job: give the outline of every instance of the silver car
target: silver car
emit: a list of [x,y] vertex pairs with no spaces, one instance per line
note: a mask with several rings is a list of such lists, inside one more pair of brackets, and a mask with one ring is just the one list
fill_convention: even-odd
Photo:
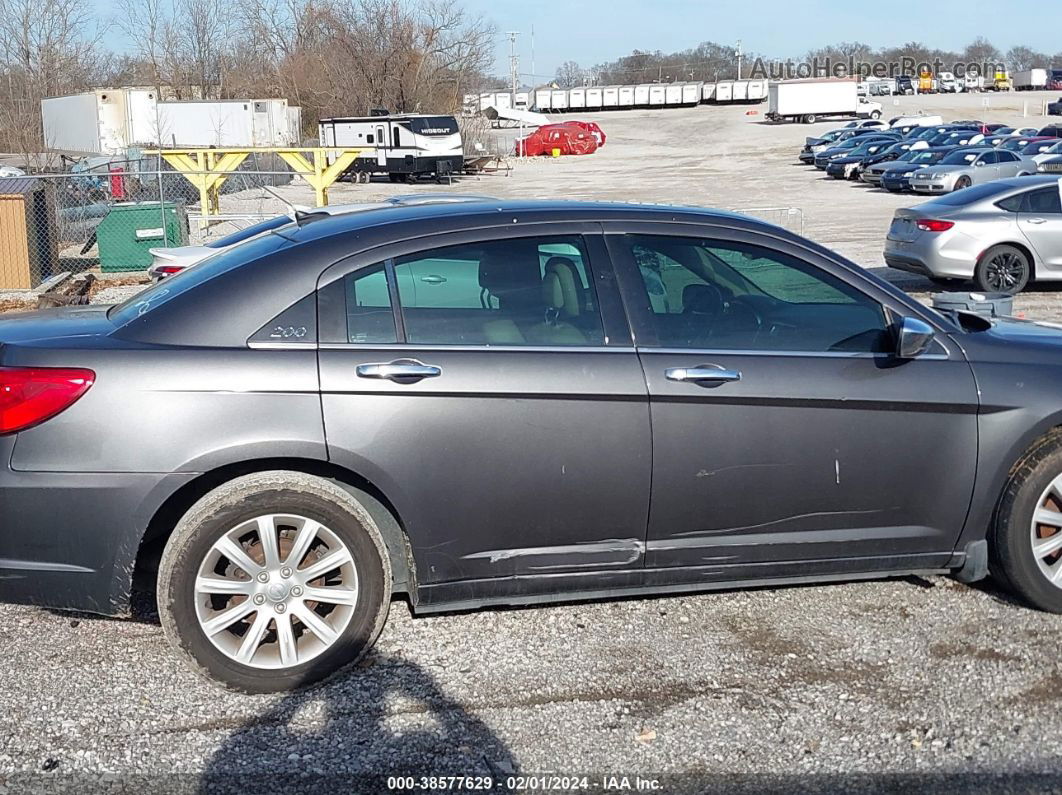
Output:
[[884,252],[885,261],[891,267],[927,276],[934,281],[944,284],[972,278],[981,291],[1017,293],[1030,281],[1062,281],[1062,178],[1050,174],[993,181],[940,197],[908,209],[897,210],[887,235]]
[[962,148],[947,155],[936,165],[922,169],[912,175],[910,182],[912,189],[919,193],[945,193],[998,179],[1036,174],[1037,164],[1030,159],[1010,151],[992,147],[976,146]]

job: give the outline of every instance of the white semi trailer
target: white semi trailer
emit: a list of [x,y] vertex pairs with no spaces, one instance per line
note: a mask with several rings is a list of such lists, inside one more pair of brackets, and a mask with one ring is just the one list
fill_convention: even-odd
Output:
[[867,101],[858,96],[857,83],[854,79],[811,78],[774,82],[769,85],[767,118],[773,121],[793,121],[809,123],[828,118],[865,118],[878,119],[882,114],[882,107],[879,103]]
[[117,154],[136,144],[149,144],[157,141],[155,91],[148,89],[102,89],[79,94],[47,98],[41,101],[42,122],[45,147],[52,150],[89,154]]

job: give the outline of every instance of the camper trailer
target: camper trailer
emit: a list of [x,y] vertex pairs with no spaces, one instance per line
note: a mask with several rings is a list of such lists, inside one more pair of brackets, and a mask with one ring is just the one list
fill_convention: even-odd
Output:
[[602,107],[607,108],[615,108],[619,106],[619,87],[613,86],[602,88]]
[[585,92],[585,107],[589,109],[598,109],[603,107],[603,89],[600,87],[588,87]]
[[463,153],[461,136],[455,117],[446,115],[404,114],[370,117],[346,117],[322,119],[319,124],[320,145],[327,147],[361,148],[366,149],[346,172],[358,174],[386,173],[395,181],[403,181],[411,176],[432,175],[438,176],[459,172],[463,165]]

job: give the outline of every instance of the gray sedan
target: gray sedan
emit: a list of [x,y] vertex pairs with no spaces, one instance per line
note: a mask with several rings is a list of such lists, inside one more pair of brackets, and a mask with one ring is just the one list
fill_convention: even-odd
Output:
[[943,158],[939,164],[921,170],[912,176],[910,181],[913,191],[921,193],[945,193],[998,179],[1033,174],[1037,172],[1037,164],[1031,160],[1013,152],[996,148],[979,146],[960,149]]
[[884,254],[888,266],[929,276],[933,280],[944,283],[972,278],[982,291],[1017,293],[1031,280],[1046,281],[1062,280],[1062,181],[1056,176],[1032,176],[1002,180],[977,186],[906,209],[897,210],[887,236]]

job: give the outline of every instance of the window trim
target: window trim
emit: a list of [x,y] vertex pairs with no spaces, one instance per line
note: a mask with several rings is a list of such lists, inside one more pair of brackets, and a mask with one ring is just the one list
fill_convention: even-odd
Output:
[[[585,221],[554,221],[520,223],[518,230],[513,225],[472,228],[440,234],[427,233],[421,236],[388,243],[358,252],[335,262],[321,273],[317,283],[318,307],[319,348],[331,350],[487,350],[516,352],[632,350],[633,339],[617,281],[614,264],[604,240],[600,223]],[[405,336],[403,324],[398,343],[360,343],[325,341],[326,335],[341,325],[345,329],[345,318],[336,318],[334,306],[323,306],[320,296],[349,274],[376,265],[390,261],[389,292],[397,330],[402,307],[391,287],[397,292],[397,279],[393,276],[394,260],[424,252],[465,244],[521,238],[578,237],[582,239],[591,283],[604,337],[604,344],[599,346],[541,346],[408,343]]]

